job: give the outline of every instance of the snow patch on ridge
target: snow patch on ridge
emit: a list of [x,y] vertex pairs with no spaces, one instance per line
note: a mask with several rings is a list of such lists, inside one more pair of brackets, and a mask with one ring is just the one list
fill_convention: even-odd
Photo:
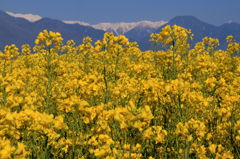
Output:
[[90,26],[96,29],[105,30],[103,31],[113,32],[117,34],[117,35],[122,34],[124,34],[134,28],[139,26],[143,27],[158,28],[167,23],[166,21],[160,21],[156,22],[148,21],[130,22],[126,23],[128,22],[111,23],[100,23],[95,25],[91,25],[91,24],[79,21],[64,21],[65,23],[70,24],[78,24],[88,26]]
[[88,23],[79,21],[63,21],[64,23],[69,24],[78,24],[86,26],[92,26]]
[[124,22],[116,23],[100,23],[92,26],[95,27],[93,28],[100,29],[106,31],[113,31],[118,34],[124,34],[134,28],[139,26],[143,27],[158,28],[167,23],[168,22],[162,21],[157,22],[147,21],[140,21],[138,22],[132,22],[128,23]]
[[42,17],[38,15],[28,14],[23,14],[10,12],[6,12],[7,14],[14,17],[23,18],[31,22],[34,22],[39,20],[43,18]]

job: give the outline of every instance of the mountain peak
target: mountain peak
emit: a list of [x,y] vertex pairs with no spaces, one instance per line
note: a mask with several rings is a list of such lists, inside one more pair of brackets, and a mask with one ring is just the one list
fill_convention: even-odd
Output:
[[23,18],[31,22],[34,22],[39,20],[43,18],[42,17],[38,15],[30,14],[25,14],[15,13],[7,11],[6,13],[11,16],[14,17],[19,18]]
[[196,23],[203,22],[197,18],[193,16],[185,15],[187,16],[177,16],[173,18],[169,21],[170,25],[172,23]]
[[79,21],[63,21],[64,23],[69,24],[77,24],[85,26],[90,26],[90,24],[85,22]]
[[62,23],[62,21],[49,18],[45,17],[43,18],[42,18],[35,22],[33,23],[37,23],[48,24],[58,24]]
[[86,26],[90,26],[96,29],[97,29],[109,32],[113,32],[118,35],[127,33],[128,31],[132,30],[132,29],[137,27],[141,27],[146,28],[144,27],[151,28],[158,28],[168,22],[163,21],[159,21],[155,22],[151,21],[144,20],[146,21],[130,22],[119,22],[113,23],[109,22],[105,22],[93,25],[90,24],[85,22],[77,21],[63,21],[64,23],[69,24],[78,24]]
[[168,22],[163,21],[159,21],[155,22],[151,21],[140,21],[136,22],[126,22],[110,23],[100,23],[92,26],[95,27],[93,28],[100,29],[106,31],[112,31],[118,35],[120,34],[124,34],[133,29],[133,28],[140,27],[141,27],[158,28]]

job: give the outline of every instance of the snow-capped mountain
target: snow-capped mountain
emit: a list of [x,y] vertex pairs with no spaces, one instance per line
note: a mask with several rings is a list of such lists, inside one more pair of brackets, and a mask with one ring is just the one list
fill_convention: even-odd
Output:
[[157,22],[147,21],[138,21],[140,22],[125,23],[127,22],[113,23],[100,23],[92,26],[95,27],[93,28],[100,29],[106,31],[111,31],[117,34],[117,35],[122,34],[124,34],[129,31],[136,27],[140,27],[139,26],[143,27],[158,28],[167,23],[168,22],[162,21]]
[[92,25],[88,23],[77,21],[64,21],[65,23],[70,24],[77,24],[89,26],[92,26],[93,28],[103,30],[107,32],[113,32],[117,35],[124,34],[136,27],[143,27],[152,28],[154,29],[158,28],[167,23],[166,21],[160,21],[156,22],[148,21],[130,22],[129,23],[125,22],[113,23],[100,23],[98,24]]
[[[65,43],[68,40],[73,40],[78,44],[82,43],[82,39],[87,36],[91,37],[94,41],[101,39],[102,39],[103,35],[104,35],[104,31],[95,29],[91,27],[75,24],[68,24],[61,22],[63,21],[47,18],[42,18],[40,19],[39,20],[32,18],[36,16],[25,16],[21,17],[17,16],[12,16],[3,11],[0,10],[0,50],[4,50],[3,49],[5,45],[16,44],[16,46],[21,47],[22,44],[29,44],[32,46],[34,45],[34,41],[39,33],[45,29],[61,33]],[[31,18],[27,20],[26,21],[27,18]]]
[[[101,23],[93,25],[90,24],[85,22],[79,21],[63,21],[64,23],[69,24],[78,24],[80,25],[93,27],[93,28],[101,30],[108,32],[113,32],[117,35],[124,34],[136,27],[144,27],[149,28],[156,29],[167,23],[166,21],[156,21],[158,22],[148,21],[130,22],[109,23]],[[6,12],[8,15],[19,18],[23,18],[31,22],[35,22],[42,19],[42,18],[40,15],[28,14],[15,13],[11,12]]]
[[64,23],[69,24],[77,24],[87,26],[92,26],[88,23],[79,21],[63,21]]
[[38,15],[28,14],[23,14],[10,12],[6,12],[8,15],[19,18],[23,18],[31,22],[34,22],[39,20],[43,18],[42,17]]

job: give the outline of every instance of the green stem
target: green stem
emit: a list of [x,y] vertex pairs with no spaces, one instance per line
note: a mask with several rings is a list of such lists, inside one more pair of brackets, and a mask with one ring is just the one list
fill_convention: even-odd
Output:
[[106,74],[106,68],[104,64],[104,70],[103,71],[104,77],[105,91],[106,92],[105,95],[105,102],[104,100],[105,104],[108,102],[108,84]]

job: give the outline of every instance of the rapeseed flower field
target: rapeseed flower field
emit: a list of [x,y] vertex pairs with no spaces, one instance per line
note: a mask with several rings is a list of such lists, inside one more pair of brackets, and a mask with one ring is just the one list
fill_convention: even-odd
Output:
[[[112,33],[105,33],[103,39],[94,43],[90,37],[84,38],[81,45],[77,45],[71,40],[64,43],[60,33],[45,30],[38,35],[32,48],[27,43],[20,48],[13,45],[5,46],[0,55],[0,159],[21,159],[25,158],[36,159],[61,158],[70,159],[155,159],[159,158],[170,159],[227,159],[240,158],[240,44],[231,35],[226,38],[228,45],[226,50],[218,50],[219,43],[218,39],[206,37],[194,46],[190,46],[190,41],[194,36],[191,31],[176,25],[172,26],[167,25],[160,33],[155,33],[150,36],[150,40],[153,44],[153,50],[141,51],[136,42],[130,42],[124,35],[116,36]],[[162,49],[158,49],[160,45]]]

